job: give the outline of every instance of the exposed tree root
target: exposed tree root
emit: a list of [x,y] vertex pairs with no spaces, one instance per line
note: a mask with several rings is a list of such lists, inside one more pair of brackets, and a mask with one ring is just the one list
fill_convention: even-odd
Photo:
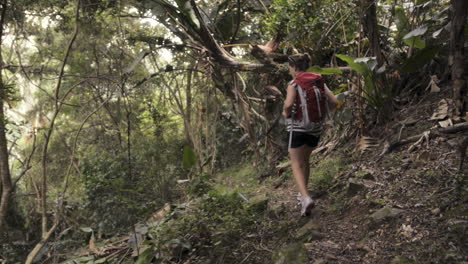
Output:
[[[453,134],[468,131],[468,122],[463,122],[465,123],[460,123],[450,127],[442,128],[433,128],[420,134],[413,136],[407,138],[402,140],[398,140],[392,143],[386,143],[382,152],[378,160],[379,160],[386,154],[391,152],[397,148],[414,142],[421,143],[424,139],[428,142],[432,138],[438,137],[447,134]],[[412,147],[413,149],[416,144],[413,144]]]

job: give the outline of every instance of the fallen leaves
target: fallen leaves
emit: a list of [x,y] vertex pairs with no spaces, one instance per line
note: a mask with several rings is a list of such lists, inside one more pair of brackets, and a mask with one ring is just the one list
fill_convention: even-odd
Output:
[[402,224],[402,225],[401,229],[400,234],[408,238],[412,238],[413,234],[414,232],[415,234],[415,230],[410,226],[412,225],[408,225]]
[[377,139],[369,137],[363,136],[359,139],[358,148],[358,150],[362,153],[372,149],[378,146],[379,144]]
[[443,99],[438,103],[438,107],[437,108],[431,117],[430,120],[441,120],[445,119],[448,115],[449,109],[449,103],[452,101],[449,99]]
[[411,241],[412,242],[418,241],[419,240],[423,238],[423,233],[421,232],[416,231],[412,226],[408,224],[409,225],[402,224],[401,228],[400,229],[400,234]]

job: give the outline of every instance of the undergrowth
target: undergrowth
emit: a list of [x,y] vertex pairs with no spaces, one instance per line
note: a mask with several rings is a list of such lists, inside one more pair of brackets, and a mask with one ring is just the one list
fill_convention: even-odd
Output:
[[318,160],[316,157],[313,162],[317,165],[311,168],[310,184],[313,190],[318,193],[323,193],[327,192],[334,182],[336,176],[348,169],[348,165],[346,160],[342,158],[338,157],[330,157],[323,160]]
[[[193,202],[193,205],[186,209],[179,208],[174,211],[163,221],[153,226],[147,235],[151,238],[144,243],[151,247],[146,250],[150,254],[142,254],[142,259],[146,255],[156,255],[160,261],[178,262],[182,260],[192,259],[197,263],[211,262],[234,263],[248,253],[252,252],[261,239],[265,237],[265,233],[277,232],[281,227],[275,227],[269,226],[270,221],[269,216],[266,212],[266,201],[254,203],[249,203],[237,192],[222,193],[215,190],[211,190]],[[253,259],[266,259],[259,255],[252,258],[251,262],[257,263]]]

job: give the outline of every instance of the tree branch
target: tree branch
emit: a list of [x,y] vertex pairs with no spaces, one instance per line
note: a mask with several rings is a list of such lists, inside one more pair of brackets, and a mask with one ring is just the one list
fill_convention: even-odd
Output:
[[234,42],[239,30],[241,21],[241,5],[240,0],[237,0],[237,23],[236,28],[231,38],[230,43],[232,43]]
[[36,131],[33,130],[33,141],[31,153],[29,155],[24,165],[24,167],[23,169],[16,180],[14,181],[13,186],[13,192],[15,189],[17,184],[21,179],[27,172],[31,167],[30,164],[31,159],[35,152],[36,148]]
[[132,89],[136,88],[140,86],[149,80],[157,76],[170,72],[174,72],[189,71],[204,73],[207,73],[205,72],[197,69],[191,68],[187,68],[185,69],[170,69],[172,70],[165,69],[165,70],[154,73],[149,76],[144,78],[136,83],[132,88]]

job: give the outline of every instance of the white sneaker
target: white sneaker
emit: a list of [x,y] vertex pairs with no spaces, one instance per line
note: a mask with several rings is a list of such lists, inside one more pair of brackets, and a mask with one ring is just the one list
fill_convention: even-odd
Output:
[[307,198],[302,199],[301,204],[302,205],[301,212],[301,216],[305,216],[309,214],[311,209],[313,208],[315,204],[313,200],[309,197],[305,197]]
[[302,196],[300,192],[299,191],[296,198],[298,202],[298,205],[301,205],[302,201]]

